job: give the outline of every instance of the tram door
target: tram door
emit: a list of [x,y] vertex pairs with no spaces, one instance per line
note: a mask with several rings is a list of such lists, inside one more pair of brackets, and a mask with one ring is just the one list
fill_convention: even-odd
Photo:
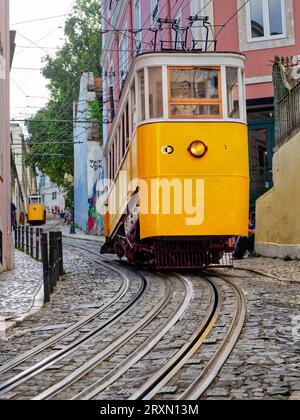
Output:
[[273,187],[273,180],[272,167],[273,151],[275,142],[274,127],[274,120],[270,120],[268,121],[251,121],[249,124],[249,142],[250,164],[250,207],[251,211],[255,211],[255,201],[268,190]]

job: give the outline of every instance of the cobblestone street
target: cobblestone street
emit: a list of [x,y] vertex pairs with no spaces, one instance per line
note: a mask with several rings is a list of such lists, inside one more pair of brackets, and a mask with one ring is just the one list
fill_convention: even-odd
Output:
[[[215,270],[236,282],[244,292],[247,300],[247,319],[237,345],[214,382],[201,398],[206,399],[300,399],[300,339],[299,335],[300,295],[299,282],[300,265],[298,261],[289,261],[261,258],[248,258],[234,263],[238,269]],[[65,246],[65,266],[66,276],[59,282],[50,304],[46,305],[23,321],[16,324],[1,339],[1,365],[53,337],[113,298],[121,286],[121,278],[111,270],[96,264],[99,244],[83,241],[73,241],[73,247]],[[133,368],[105,392],[99,395],[97,399],[127,399],[150,376],[158,370],[191,335],[198,319],[202,318],[209,299],[208,290],[202,289],[198,279],[190,277],[196,294],[182,320]],[[15,318],[21,313],[28,311],[41,284],[41,264],[18,252],[16,271],[0,275],[0,288],[9,283],[11,289],[5,288],[6,293],[1,294],[1,316]],[[211,355],[220,339],[222,329],[227,323],[226,318],[232,311],[229,294],[218,325],[208,337],[205,344],[188,362],[183,370],[161,390],[156,399],[177,399],[186,386],[193,381]],[[128,358],[131,352],[156,330],[159,324],[164,321],[180,295],[181,286],[175,282],[176,293],[170,302],[170,310],[165,309],[160,316],[117,353],[78,384],[58,398],[71,399],[74,392],[79,393]],[[151,306],[163,295],[163,281],[151,281],[148,299],[143,298],[145,311],[138,310],[130,312],[119,332],[128,330],[138,319],[149,311]],[[86,347],[86,354],[64,363],[57,363],[47,370],[45,381],[52,375],[58,379],[68,375],[94,353]],[[24,384],[16,394],[13,390],[1,395],[1,399],[11,398],[20,399],[34,397],[42,383],[40,379],[28,386]],[[112,326],[100,337],[103,349],[116,339],[115,331]],[[103,313],[103,320],[107,319],[123,305],[122,301]],[[277,277],[282,281],[243,269],[253,270]],[[87,255],[89,251],[93,252],[94,261]],[[94,355],[99,344],[95,340]],[[53,348],[62,349],[62,343]],[[153,301],[151,288],[156,296]],[[6,376],[1,374],[2,383]],[[69,245],[71,239],[65,239]]]
[[41,289],[43,280],[42,277],[42,264],[37,262],[28,256],[16,250],[15,259],[16,269],[12,272],[7,272],[0,274],[0,334],[3,334],[9,326],[13,326],[15,322],[22,320],[24,316],[36,307],[37,310],[42,305],[43,299],[42,291]]

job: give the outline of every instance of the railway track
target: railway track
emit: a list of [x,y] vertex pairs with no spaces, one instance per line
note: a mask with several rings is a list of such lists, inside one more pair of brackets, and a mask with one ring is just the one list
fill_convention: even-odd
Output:
[[[196,328],[170,358],[166,358],[161,368],[149,369],[145,367],[146,380],[141,379],[139,386],[133,388],[126,397],[131,400],[144,399],[144,400],[168,398],[190,400],[199,399],[214,380],[233,349],[243,327],[246,313],[245,298],[240,289],[231,281],[213,272],[207,272],[203,275],[193,277],[176,273],[169,274],[151,273],[138,273],[142,280],[139,291],[128,305],[117,313],[104,324],[97,327],[99,331],[93,329],[57,352],[13,376],[0,385],[0,399],[8,392],[16,389],[49,369],[59,361],[63,361],[72,353],[79,352],[86,347],[88,341],[94,339],[104,329],[112,328],[123,317],[129,317],[135,304],[141,304],[145,298],[145,292],[154,280],[164,284],[164,292],[151,308],[146,310],[145,315],[134,323],[122,334],[91,357],[81,356],[82,363],[68,374],[48,387],[44,385],[44,390],[38,392],[32,397],[36,400],[49,399],[70,399],[77,400],[104,399],[108,389],[117,390],[123,386],[122,381],[140,364],[152,354],[162,341],[172,336],[174,330],[180,323],[191,307],[198,284],[207,291],[203,296],[208,303],[202,313]],[[190,383],[179,385],[180,391],[172,396],[164,393],[164,389],[172,388],[172,381],[181,384],[180,377],[194,356],[205,351],[207,338],[218,328],[219,319],[224,308],[224,300],[226,293],[232,295],[230,299],[234,298],[234,310],[231,310],[231,317],[222,332],[222,341],[217,343],[213,352],[200,373],[190,377]],[[71,336],[77,327],[86,327],[91,320],[95,320],[114,303],[114,300],[90,314],[89,319],[84,319],[69,328],[42,345],[4,365],[0,370],[0,374],[13,372],[33,357],[42,353],[47,347],[59,342],[62,338]],[[76,247],[88,255],[98,255],[92,260],[118,272],[124,281],[114,299],[119,301],[128,290],[128,269],[109,260],[103,261],[93,245],[64,240],[67,247]],[[179,283],[184,291],[175,306],[172,300]],[[133,351],[124,351],[129,345]],[[109,360],[117,360],[112,366]],[[168,310],[168,316],[162,315]],[[139,344],[133,345],[135,339]],[[161,317],[160,322],[156,321]]]
[[[1,377],[6,376],[11,372],[11,377],[0,384],[0,398],[6,393],[14,389],[25,382],[33,378],[75,351],[83,344],[95,338],[106,329],[123,316],[141,299],[148,286],[147,281],[140,275],[140,284],[138,290],[134,292],[132,298],[118,311],[105,321],[99,324],[99,317],[115,304],[120,302],[128,292],[130,285],[130,280],[128,275],[124,274],[124,270],[112,266],[111,262],[100,261],[93,259],[94,262],[113,271],[121,276],[122,282],[118,291],[112,299],[93,312],[65,330],[38,346],[22,355],[17,357],[1,367],[0,372]],[[47,352],[63,340],[68,339],[76,333],[80,335],[68,345],[63,345],[62,349],[58,351],[54,351],[52,354],[44,356],[43,353]],[[33,363],[28,368],[28,364],[36,359],[37,356],[42,359],[37,363]],[[20,373],[14,374],[17,369]],[[89,331],[85,332],[88,327]]]

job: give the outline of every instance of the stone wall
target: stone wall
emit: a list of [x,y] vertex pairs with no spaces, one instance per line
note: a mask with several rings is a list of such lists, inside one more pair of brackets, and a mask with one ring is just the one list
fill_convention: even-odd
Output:
[[274,187],[260,198],[257,202],[256,215],[257,224],[256,241],[256,251],[261,254],[267,256],[283,258],[289,256],[293,258],[300,257],[300,131],[295,136],[276,151],[273,158],[273,167]]

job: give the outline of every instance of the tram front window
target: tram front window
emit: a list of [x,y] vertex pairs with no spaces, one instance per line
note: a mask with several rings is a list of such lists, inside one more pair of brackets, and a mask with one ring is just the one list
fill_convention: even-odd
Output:
[[40,198],[38,197],[31,197],[30,200],[30,204],[33,205],[39,205],[40,203]]
[[169,100],[170,104],[170,110],[171,118],[205,118],[205,116],[212,118],[221,118],[220,81],[220,69],[210,68],[186,68],[182,69],[174,68],[170,68],[170,96]]

